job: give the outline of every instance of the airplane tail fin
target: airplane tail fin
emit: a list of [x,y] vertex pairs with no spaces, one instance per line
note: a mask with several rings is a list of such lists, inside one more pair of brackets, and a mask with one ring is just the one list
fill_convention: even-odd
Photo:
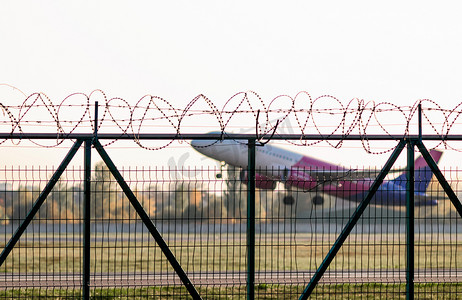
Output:
[[[419,156],[415,161],[415,172],[414,170],[415,183],[414,185],[415,193],[425,193],[432,178],[433,174],[430,168],[427,164],[423,156]],[[406,171],[396,178],[392,180],[394,183],[406,189],[406,181],[407,183],[406,175]],[[442,151],[434,150],[430,150],[430,156],[432,156],[436,163],[438,163],[442,155]]]

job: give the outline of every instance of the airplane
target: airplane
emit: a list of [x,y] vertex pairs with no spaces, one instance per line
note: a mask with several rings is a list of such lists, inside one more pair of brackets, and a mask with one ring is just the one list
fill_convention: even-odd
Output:
[[[359,202],[363,200],[372,184],[375,176],[379,174],[377,170],[366,170],[350,169],[280,148],[270,144],[256,147],[256,188],[268,190],[274,190],[278,182],[282,182],[288,192],[283,198],[283,203],[287,205],[293,205],[295,200],[291,193],[292,189],[300,189],[307,192],[320,192],[350,201]],[[221,162],[241,169],[240,180],[247,185],[248,146],[246,140],[230,140],[191,140],[191,146],[200,153]],[[406,171],[396,170],[402,173],[394,179],[383,182],[371,200],[370,204],[386,206],[406,206]],[[433,175],[423,157],[419,156],[415,161],[415,182],[414,187],[415,191],[414,200],[416,206],[433,206],[438,204],[438,200],[425,193]],[[324,197],[317,193],[311,200],[314,206],[324,204]],[[441,151],[431,149],[430,153],[437,164],[442,156]]]

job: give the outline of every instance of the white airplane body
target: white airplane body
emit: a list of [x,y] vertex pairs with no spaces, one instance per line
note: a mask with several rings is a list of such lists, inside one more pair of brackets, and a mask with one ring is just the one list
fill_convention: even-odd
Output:
[[[261,147],[256,146],[256,187],[263,189],[275,189],[277,182],[282,182],[288,190],[295,188],[310,192],[317,191],[350,201],[359,202],[364,198],[378,172],[374,170],[359,170],[346,168],[267,144]],[[248,148],[247,141],[225,140],[220,141],[214,140],[193,140],[191,144],[195,150],[211,158],[242,169],[241,174],[242,182],[247,183]],[[372,204],[391,206],[401,206],[406,204],[406,176],[405,172],[396,178],[382,184],[371,201]],[[436,205],[438,201],[426,194],[426,190],[433,174],[422,157],[418,157],[415,162],[415,205]],[[437,163],[441,159],[442,152],[433,149],[430,153]],[[285,204],[293,204],[294,198],[289,194],[283,200]],[[318,196],[312,199],[314,204],[322,204],[323,199]]]

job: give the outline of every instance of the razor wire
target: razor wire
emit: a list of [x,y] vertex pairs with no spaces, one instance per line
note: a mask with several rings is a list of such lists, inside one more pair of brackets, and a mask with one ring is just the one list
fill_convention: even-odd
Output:
[[[162,97],[148,94],[140,98],[132,105],[126,100],[120,97],[109,98],[102,90],[95,90],[90,93],[71,93],[56,104],[46,94],[39,92],[28,95],[21,92],[20,104],[7,104],[8,100],[0,96],[0,132],[8,134],[22,134],[35,145],[45,147],[57,147],[72,134],[80,131],[93,132],[96,126],[98,132],[108,131],[124,136],[129,135],[138,146],[148,150],[159,150],[167,147],[177,140],[189,142],[181,137],[190,127],[189,123],[193,123],[195,128],[204,128],[203,119],[212,118],[214,125],[208,125],[207,130],[223,135],[238,128],[242,131],[242,117],[253,126],[258,142],[265,145],[272,137],[288,132],[301,136],[299,140],[287,140],[291,144],[301,146],[310,146],[323,142],[335,148],[341,148],[348,136],[358,134],[365,152],[376,154],[394,150],[393,146],[381,151],[376,151],[367,136],[373,133],[385,135],[406,137],[413,132],[414,120],[419,104],[422,108],[422,115],[427,129],[431,131],[426,133],[441,136],[441,140],[436,147],[441,146],[455,150],[444,138],[455,132],[462,110],[462,102],[451,109],[444,108],[435,101],[428,99],[422,99],[415,102],[410,106],[399,106],[390,102],[365,101],[356,97],[345,103],[333,95],[322,95],[314,98],[306,91],[299,92],[295,96],[279,95],[267,102],[255,91],[239,92],[228,98],[221,107],[203,94],[196,95],[184,108],[175,107],[172,102]],[[159,133],[160,130],[176,135],[170,140],[164,141],[162,145],[151,146],[139,138],[140,134],[147,132]],[[26,133],[37,132],[37,128],[57,134],[56,140],[50,146],[28,138]],[[94,113],[95,103],[99,103],[98,107],[102,112],[96,123]],[[304,140],[305,135],[319,135],[319,140]],[[334,135],[344,137],[334,141],[328,138]],[[118,139],[107,142],[104,146],[115,143]],[[4,138],[0,143],[5,143],[9,138]],[[21,143],[20,139],[12,143]]]

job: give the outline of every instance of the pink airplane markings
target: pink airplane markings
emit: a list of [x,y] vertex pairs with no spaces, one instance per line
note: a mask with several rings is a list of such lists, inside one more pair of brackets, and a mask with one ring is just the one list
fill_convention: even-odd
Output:
[[[300,189],[307,192],[320,192],[350,201],[359,202],[364,198],[379,171],[374,169],[368,170],[351,169],[326,162],[268,144],[262,147],[256,147],[256,187],[263,189],[276,189],[276,182],[282,182],[287,190],[287,194],[282,201],[289,206],[295,202],[290,189]],[[241,174],[242,183],[247,183],[248,146],[245,141],[225,140],[221,141],[203,140],[193,140],[191,144],[195,150],[211,158],[242,169]],[[381,185],[371,201],[372,204],[388,206],[404,206],[406,202],[406,173],[402,172],[399,176],[392,180],[386,181]],[[437,199],[431,197],[426,192],[433,174],[423,158],[419,156],[415,161],[415,196],[415,205],[437,205]],[[436,150],[431,150],[430,153],[437,163],[440,159],[443,152]],[[322,204],[324,200],[321,196],[317,195],[312,198],[313,204]]]

